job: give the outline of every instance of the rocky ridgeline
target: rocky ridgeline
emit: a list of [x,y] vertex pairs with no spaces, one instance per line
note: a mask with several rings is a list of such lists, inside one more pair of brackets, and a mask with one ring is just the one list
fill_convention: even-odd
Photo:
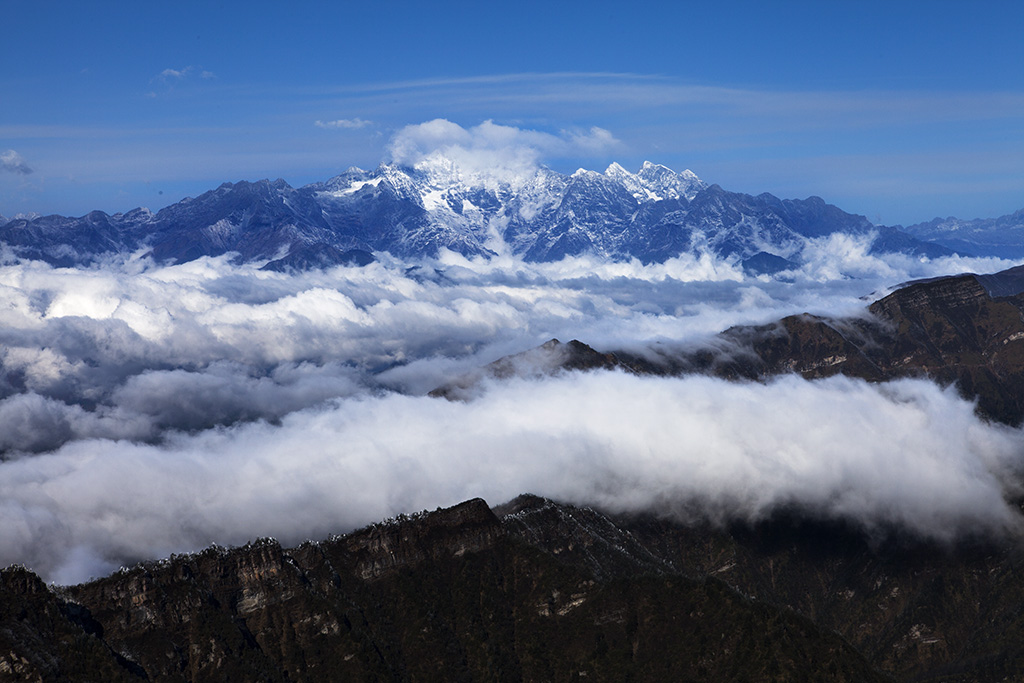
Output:
[[1019,641],[1024,634],[1024,585],[1016,572],[1024,554],[1015,541],[940,548],[906,538],[870,539],[844,524],[815,522],[791,510],[752,526],[713,527],[650,516],[616,517],[526,494],[492,510],[481,500],[383,522],[353,533],[285,549],[269,538],[235,549],[218,548],[143,564],[83,585],[49,589],[30,571],[15,566],[0,572],[0,680],[109,681],[555,680],[976,681],[1012,680],[1024,667]]
[[500,508],[501,519],[481,501],[387,522],[347,535],[286,550],[269,539],[231,550],[219,548],[138,566],[87,584],[50,591],[26,569],[10,568],[0,573],[3,611],[0,623],[0,673],[15,680],[296,681],[387,680],[635,680],[730,679],[780,681],[813,675],[821,681],[886,681],[841,637],[786,609],[750,599],[716,579],[686,576],[610,519],[595,512],[527,496]]

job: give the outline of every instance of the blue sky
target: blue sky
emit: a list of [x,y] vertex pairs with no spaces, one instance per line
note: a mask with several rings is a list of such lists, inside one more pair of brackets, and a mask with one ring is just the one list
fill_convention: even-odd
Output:
[[918,2],[484,3],[61,2],[4,0],[0,14],[5,33],[0,72],[0,214],[114,212],[145,205],[153,210],[229,181],[282,177],[295,186],[327,178],[352,165],[371,168],[388,156],[388,144],[403,128],[442,117],[469,129],[486,121],[570,140],[599,128],[611,134],[611,145],[565,146],[542,160],[557,170],[602,169],[612,160],[634,170],[646,159],[693,172],[729,190],[797,198],[815,195],[878,222],[907,224],[949,214],[967,218],[1003,215],[1024,205],[1024,2]]

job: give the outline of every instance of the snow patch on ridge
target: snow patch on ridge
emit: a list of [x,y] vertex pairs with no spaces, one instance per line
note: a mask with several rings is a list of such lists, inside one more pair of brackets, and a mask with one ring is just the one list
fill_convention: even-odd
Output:
[[376,187],[382,182],[383,177],[378,177],[367,180],[359,181],[355,181],[348,187],[343,189],[328,193],[330,196],[339,197],[349,196],[353,194],[367,186]]

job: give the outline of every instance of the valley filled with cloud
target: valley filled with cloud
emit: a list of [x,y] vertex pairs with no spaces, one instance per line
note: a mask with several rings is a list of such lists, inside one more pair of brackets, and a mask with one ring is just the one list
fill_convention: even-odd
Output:
[[287,544],[347,531],[391,515],[448,505],[479,495],[494,505],[525,491],[616,511],[654,511],[688,520],[757,520],[787,506],[848,523],[877,536],[896,530],[943,542],[980,534],[1019,534],[1021,518],[1012,505],[1024,440],[1021,430],[982,421],[955,391],[921,379],[872,384],[841,377],[809,382],[790,375],[767,383],[733,383],[707,377],[641,377],[611,370],[491,381],[471,401],[451,402],[426,393],[481,365],[556,338],[581,340],[600,350],[687,346],[735,324],[764,323],[798,312],[864,316],[867,304],[906,280],[962,272],[993,272],[1015,264],[1003,260],[870,255],[867,241],[834,234],[809,243],[801,270],[752,278],[730,260],[688,255],[651,265],[570,257],[554,263],[529,263],[509,257],[471,259],[449,252],[413,263],[382,258],[371,265],[281,274],[211,256],[179,265],[159,265],[136,254],[78,270],[10,260],[0,268],[2,367],[0,493],[0,564],[23,562],[52,582],[70,583],[105,574],[127,563],[270,535]]

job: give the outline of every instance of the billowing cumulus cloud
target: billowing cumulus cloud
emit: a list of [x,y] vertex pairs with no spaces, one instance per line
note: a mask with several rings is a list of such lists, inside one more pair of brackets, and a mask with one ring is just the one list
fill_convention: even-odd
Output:
[[616,510],[655,510],[686,518],[761,518],[780,506],[797,506],[817,515],[848,520],[874,534],[893,527],[945,541],[967,533],[1016,533],[1018,518],[1003,500],[1014,492],[1022,432],[979,422],[969,404],[925,381],[873,386],[841,379],[810,383],[789,377],[767,385],[731,384],[706,378],[656,379],[606,373],[494,384],[463,404],[428,398],[426,392],[498,357],[534,347],[551,338],[582,340],[600,349],[695,343],[733,324],[765,322],[795,312],[862,314],[868,295],[909,279],[964,271],[991,272],[1013,264],[994,260],[870,255],[867,241],[829,237],[810,246],[808,265],[784,278],[748,277],[732,262],[688,255],[659,264],[609,263],[582,256],[538,265],[503,257],[483,261],[446,253],[413,269],[385,257],[365,268],[345,267],[288,275],[232,264],[229,255],[169,267],[131,259],[88,270],[55,269],[37,262],[0,265],[0,516],[0,565],[23,561],[55,581],[79,580],[127,562],[219,543],[235,544],[269,533],[289,542],[350,529],[386,516],[482,496],[494,504],[526,491]]
[[33,169],[29,167],[21,155],[14,150],[10,149],[0,154],[0,170],[2,170],[23,175],[27,175],[32,173]]
[[416,166],[432,159],[444,159],[454,163],[459,170],[470,176],[493,176],[507,180],[532,174],[542,160],[567,157],[592,158],[617,149],[620,143],[609,131],[596,127],[583,131],[563,131],[557,135],[549,133],[496,124],[489,120],[468,129],[445,119],[436,119],[420,124],[407,126],[396,133],[389,146],[392,161],[401,165]]

